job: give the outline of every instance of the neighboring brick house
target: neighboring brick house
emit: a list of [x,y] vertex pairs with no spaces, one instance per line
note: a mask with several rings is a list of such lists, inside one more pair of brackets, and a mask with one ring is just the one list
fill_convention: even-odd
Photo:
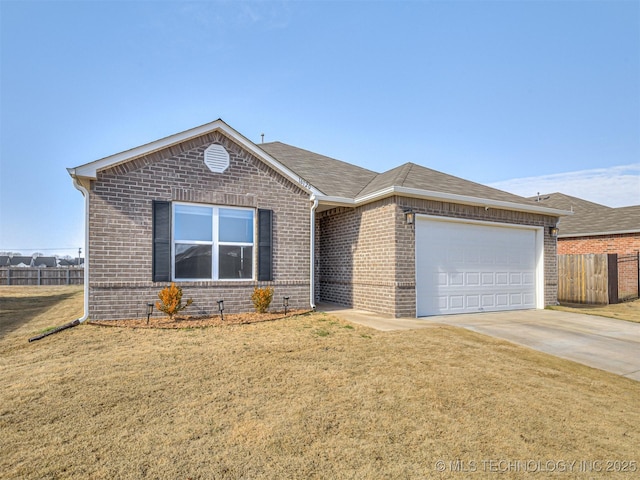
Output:
[[530,198],[543,206],[574,212],[571,216],[563,217],[558,226],[558,254],[596,254],[615,253],[623,255],[628,254],[634,254],[640,251],[640,205],[616,208],[609,207],[579,198],[559,193],[552,193]]
[[558,254],[617,254],[619,259],[618,282],[620,298],[638,297],[638,256],[640,252],[640,205],[615,208],[609,207],[560,193],[553,193],[531,198],[541,205],[573,212],[573,216],[563,217],[559,225],[558,244]]
[[84,194],[87,215],[86,312],[94,320],[139,316],[167,282],[177,281],[193,301],[188,314],[217,313],[217,299],[225,299],[225,312],[250,311],[253,287],[271,285],[275,290],[273,307],[279,307],[283,296],[288,296],[292,307],[307,308],[323,301],[404,317],[440,314],[544,307],[557,301],[556,240],[550,232],[564,211],[539,205],[533,201],[409,163],[381,174],[278,142],[255,144],[220,120],[69,170],[75,185]]

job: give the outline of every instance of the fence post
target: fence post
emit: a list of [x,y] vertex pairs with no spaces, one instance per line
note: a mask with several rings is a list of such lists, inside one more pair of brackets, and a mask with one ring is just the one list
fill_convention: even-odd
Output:
[[70,285],[70,269],[67,269],[66,272],[66,285]]
[[11,268],[8,268],[7,271],[7,285],[10,286],[11,284]]
[[615,304],[619,303],[618,294],[618,254],[607,254],[608,284],[608,304]]

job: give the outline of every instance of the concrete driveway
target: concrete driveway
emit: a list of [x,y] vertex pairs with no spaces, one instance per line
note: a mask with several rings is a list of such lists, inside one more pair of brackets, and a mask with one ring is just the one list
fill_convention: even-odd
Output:
[[349,321],[385,331],[433,327],[438,324],[452,325],[520,344],[534,349],[640,381],[640,324],[636,323],[596,316],[549,310],[529,310],[426,317],[417,319],[397,319],[387,316],[339,307],[322,305],[317,309],[333,313],[337,316]]

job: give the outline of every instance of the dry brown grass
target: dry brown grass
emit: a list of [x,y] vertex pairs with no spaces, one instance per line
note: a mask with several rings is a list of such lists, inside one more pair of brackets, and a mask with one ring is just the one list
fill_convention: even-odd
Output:
[[[80,315],[82,294],[49,296],[50,304],[32,312],[13,311],[13,324],[0,341],[0,430],[2,434],[1,477],[6,478],[338,478],[519,478],[539,460],[547,470],[563,461],[578,461],[573,467],[574,478],[586,461],[597,470],[607,467],[606,461],[639,461],[640,427],[640,383],[475,333],[449,327],[387,333],[345,323],[321,313],[265,323],[186,330],[149,330],[83,325],[29,344],[26,339],[46,327],[58,325]],[[634,478],[638,473],[611,474],[595,471],[578,478]],[[451,464],[459,458],[461,466],[476,473],[452,473]],[[539,472],[532,478],[567,478],[556,472]],[[444,472],[439,474],[437,460],[444,460]],[[0,289],[0,299],[5,303],[8,290]]]
[[607,317],[640,323],[640,299],[611,305],[564,305],[552,307],[553,309],[578,313],[594,315]]

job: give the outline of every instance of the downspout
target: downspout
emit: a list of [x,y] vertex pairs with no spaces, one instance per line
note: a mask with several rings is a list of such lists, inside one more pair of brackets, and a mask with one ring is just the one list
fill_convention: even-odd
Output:
[[318,205],[318,200],[313,194],[310,198],[313,203],[310,212],[310,307],[314,310],[316,309],[315,300],[315,211]]
[[62,325],[39,335],[29,338],[29,342],[39,340],[45,337],[59,332],[66,329],[74,327],[82,323],[88,319],[89,313],[89,233],[89,193],[86,188],[79,183],[76,176],[70,171],[71,175],[72,175],[74,187],[82,193],[85,200],[84,204],[85,210],[85,242],[84,249],[85,253],[84,274],[84,312],[82,317]]

